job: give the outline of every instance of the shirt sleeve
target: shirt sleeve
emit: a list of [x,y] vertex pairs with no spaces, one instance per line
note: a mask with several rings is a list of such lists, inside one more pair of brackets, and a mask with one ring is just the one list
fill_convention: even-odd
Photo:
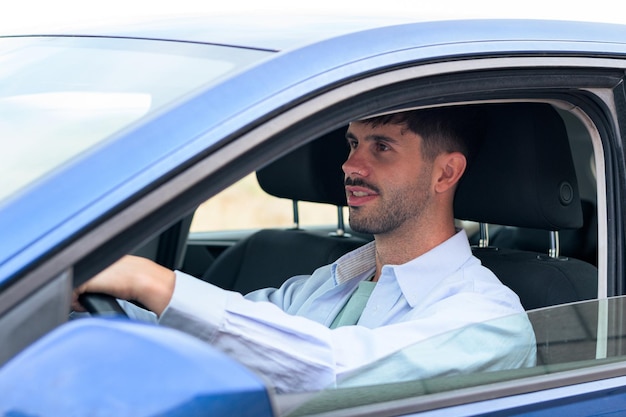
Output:
[[[238,293],[224,290],[181,273],[177,273],[175,290],[171,302],[160,318],[160,323],[186,332],[206,341],[269,380],[279,392],[319,390],[336,384],[338,379],[359,367],[392,354],[427,337],[434,320],[440,329],[449,326],[460,327],[464,321],[477,319],[465,317],[455,307],[455,315],[440,311],[433,316],[369,329],[362,326],[347,326],[332,330],[321,324],[303,317],[287,314],[273,302],[248,300]],[[481,345],[482,353],[493,358],[509,351],[515,343],[528,344],[530,336],[516,327],[514,329],[498,328],[496,332],[508,342],[500,345],[504,352],[485,353],[485,346]],[[424,374],[415,377],[425,377],[437,372],[422,363],[416,370]],[[483,331],[494,332],[487,327],[483,326]],[[525,358],[521,358],[519,365],[523,365]],[[450,300],[450,305],[459,305]]]
[[336,373],[329,329],[323,325],[302,317],[289,315],[271,301],[249,301],[237,292],[227,291],[177,271],[175,289],[170,303],[160,317],[160,324],[178,329],[204,340],[268,379],[280,393],[291,391],[296,387],[300,391],[317,390],[334,383]]

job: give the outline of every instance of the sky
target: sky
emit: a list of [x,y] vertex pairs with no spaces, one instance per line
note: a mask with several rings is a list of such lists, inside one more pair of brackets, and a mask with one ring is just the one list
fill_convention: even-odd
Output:
[[[63,28],[110,22],[139,17],[158,17],[178,15],[241,13],[275,14],[289,11],[323,15],[331,11],[349,15],[370,13],[398,15],[405,19],[420,19],[426,16],[436,19],[442,19],[449,16],[470,18],[483,17],[530,18],[534,17],[564,20],[584,20],[626,23],[626,2],[622,0],[596,0],[588,3],[560,0],[526,0],[515,2],[503,0],[386,0],[382,1],[360,0],[316,0],[308,2],[283,0],[228,0],[224,1],[208,0],[109,0],[102,2],[79,0],[57,0],[53,1],[37,0],[0,0],[0,4],[4,3],[0,17],[0,32],[4,34],[36,32],[46,28]],[[381,4],[385,10],[381,12]]]

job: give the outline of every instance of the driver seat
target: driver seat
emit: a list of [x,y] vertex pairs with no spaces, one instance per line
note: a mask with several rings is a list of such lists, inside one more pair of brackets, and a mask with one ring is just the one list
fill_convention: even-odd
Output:
[[[581,228],[583,222],[583,215],[575,170],[565,126],[557,111],[550,105],[537,102],[485,105],[486,131],[475,158],[459,183],[455,198],[455,216],[459,219],[483,223],[546,230],[556,239],[560,230]],[[487,244],[474,248],[474,255],[504,283],[517,293],[525,310],[596,298],[598,289],[598,275],[596,266],[577,259],[561,256],[546,244],[545,252],[526,251],[491,246]]]

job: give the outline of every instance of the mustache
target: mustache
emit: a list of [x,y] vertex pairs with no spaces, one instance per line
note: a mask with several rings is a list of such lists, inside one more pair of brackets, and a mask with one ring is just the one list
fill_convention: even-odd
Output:
[[344,186],[359,186],[370,189],[371,190],[377,193],[379,193],[379,189],[375,186],[367,182],[360,178],[353,178],[347,177],[344,181]]

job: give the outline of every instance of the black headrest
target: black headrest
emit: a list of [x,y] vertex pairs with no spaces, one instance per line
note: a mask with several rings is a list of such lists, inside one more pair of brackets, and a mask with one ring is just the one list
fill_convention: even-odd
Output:
[[297,149],[257,171],[257,178],[262,190],[274,196],[293,200],[332,204],[339,206],[347,205],[343,180],[344,176],[341,166],[346,161],[349,151],[345,137],[346,127],[336,130]]
[[455,217],[464,220],[549,230],[581,227],[583,218],[576,176],[565,125],[556,111],[549,104],[531,103],[485,105],[485,135],[472,163],[459,183],[455,199]]

